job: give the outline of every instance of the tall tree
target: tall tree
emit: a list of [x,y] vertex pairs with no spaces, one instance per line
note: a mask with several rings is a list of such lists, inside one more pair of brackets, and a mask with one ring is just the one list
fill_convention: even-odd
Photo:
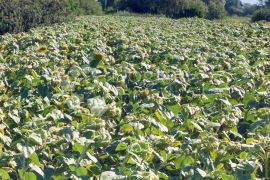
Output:
[[240,0],[226,0],[225,7],[225,8],[229,15],[241,15],[243,12],[243,5]]
[[207,15],[208,19],[220,19],[226,16],[225,3],[225,1],[223,0],[202,0],[207,4],[208,8],[208,12]]

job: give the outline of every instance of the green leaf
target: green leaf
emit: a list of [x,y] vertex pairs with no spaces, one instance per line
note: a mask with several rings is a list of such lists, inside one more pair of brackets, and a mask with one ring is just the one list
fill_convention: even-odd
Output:
[[21,120],[19,114],[19,113],[17,109],[13,110],[12,111],[8,113],[9,117],[16,123],[18,123],[16,124],[20,123]]
[[54,120],[60,120],[64,118],[64,117],[63,113],[59,110],[57,109],[53,109],[51,113],[48,114],[48,116],[49,116]]
[[33,152],[29,158],[33,164],[34,164],[40,167],[41,165],[39,161],[39,159],[38,155],[34,152],[34,154]]
[[152,125],[153,123],[158,129],[159,127],[160,131],[164,132],[168,132],[168,128],[164,125],[162,123],[158,122],[153,118],[151,118]]
[[165,162],[168,160],[168,155],[166,151],[161,151],[160,154],[162,158],[162,161]]
[[254,93],[247,93],[244,95],[243,102],[245,106],[247,106],[251,103],[253,102],[257,102],[257,101],[256,97]]
[[10,177],[7,171],[3,169],[0,169],[0,176],[3,180],[7,180],[11,178]]
[[76,170],[76,166],[74,165],[70,165],[69,167],[70,171],[75,171]]
[[57,176],[52,176],[53,180],[66,180],[66,177],[64,176],[59,175]]
[[206,177],[207,175],[207,173],[201,169],[200,168],[196,168],[196,170],[202,178]]
[[159,110],[154,113],[154,114],[157,120],[163,124],[164,125],[168,124],[167,123],[165,116],[164,118],[163,115]]
[[246,159],[248,156],[249,155],[245,152],[241,152],[239,156],[240,159]]
[[20,143],[17,144],[17,148],[22,154],[23,152],[23,154],[25,158],[29,158],[31,154],[35,152],[35,147],[33,146],[25,146]]
[[36,180],[37,178],[35,174],[31,172],[26,172],[24,178],[25,176],[25,180]]
[[99,162],[98,161],[97,158],[92,155],[88,152],[86,154],[89,159],[95,163]]
[[211,127],[220,127],[221,125],[221,124],[217,122],[213,122],[206,120],[203,121],[206,123],[206,126]]
[[101,170],[97,165],[92,165],[94,166],[90,166],[89,169],[94,175],[100,175],[102,171]]
[[138,122],[131,122],[133,123],[129,123],[134,129],[135,130],[140,130],[144,128],[144,125],[142,123]]
[[84,149],[84,146],[80,144],[77,143],[72,146],[72,150],[76,152],[82,153]]
[[189,165],[192,165],[195,161],[193,158],[193,157],[186,155],[188,156],[181,156],[175,159],[177,160],[173,161],[175,162],[175,167],[178,169],[182,168]]
[[30,163],[29,166],[32,170],[36,172],[43,177],[44,177],[44,173],[42,169],[38,166],[32,163]]
[[108,108],[107,107],[105,100],[102,98],[90,98],[92,99],[88,99],[87,102],[88,107],[93,115],[100,117],[106,112]]
[[168,174],[167,176],[166,174],[162,172],[158,172],[157,174],[160,179],[163,180],[169,180]]
[[87,169],[83,167],[79,167],[76,171],[76,174],[79,176],[87,176],[88,174],[88,170]]
[[127,161],[127,163],[132,165],[136,165],[137,163],[135,159],[131,157],[129,157]]
[[133,127],[132,126],[128,124],[125,124],[121,126],[120,131],[129,133],[134,131]]
[[219,153],[215,150],[214,150],[210,152],[210,156],[213,161],[215,160],[218,154]]
[[249,128],[250,133],[251,132],[258,128],[259,127],[265,126],[269,121],[270,120],[257,120],[257,121],[251,124]]
[[201,126],[196,123],[197,122],[192,121],[191,122],[191,123],[195,129],[201,132],[204,130],[200,127]]
[[125,143],[122,143],[118,144],[115,150],[118,151],[123,151],[127,149],[127,144]]
[[37,177],[34,173],[30,172],[26,172],[24,176],[24,180],[36,180],[37,178]]
[[124,165],[119,165],[121,166],[117,168],[121,174],[122,174],[126,176],[131,176],[132,174],[132,168],[129,168]]
[[36,175],[32,172],[25,172],[25,171],[21,169],[19,170],[18,170],[20,178],[23,180],[36,180],[37,179]]
[[29,139],[35,143],[42,146],[43,142],[41,135],[36,133],[32,133],[31,135],[30,133]]
[[249,144],[247,145],[252,144],[254,144],[252,143],[256,140],[253,138],[247,138],[246,140],[246,144]]
[[179,114],[181,110],[181,106],[177,103],[173,105],[169,105],[167,106],[168,110],[172,111],[174,114],[175,115]]

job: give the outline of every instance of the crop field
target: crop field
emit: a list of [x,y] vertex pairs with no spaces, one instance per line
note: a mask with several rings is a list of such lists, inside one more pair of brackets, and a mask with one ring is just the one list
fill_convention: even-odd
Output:
[[29,32],[11,35],[7,34],[0,37],[0,179],[21,179],[25,180],[44,179],[60,180],[65,179],[114,179],[221,179],[227,180],[270,179],[270,23],[257,23],[209,21],[195,18],[176,20],[158,17],[86,16],[69,23],[34,29]]

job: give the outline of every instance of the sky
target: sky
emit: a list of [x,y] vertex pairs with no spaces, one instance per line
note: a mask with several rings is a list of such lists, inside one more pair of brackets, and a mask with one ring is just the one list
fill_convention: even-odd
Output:
[[258,3],[258,0],[242,0],[243,3],[249,3],[254,4]]

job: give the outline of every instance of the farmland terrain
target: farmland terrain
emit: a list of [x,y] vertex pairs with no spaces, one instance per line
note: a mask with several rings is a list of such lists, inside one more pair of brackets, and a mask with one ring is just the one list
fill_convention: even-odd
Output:
[[249,179],[270,177],[270,47],[270,23],[247,23],[212,21],[194,18],[176,20],[159,17],[89,16],[79,18],[74,22],[33,29],[29,33],[7,34],[0,37],[0,178],[5,179],[62,179],[69,177],[76,179],[86,179],[90,176],[112,179],[185,179],[189,178],[196,179],[208,178],[217,179]]

